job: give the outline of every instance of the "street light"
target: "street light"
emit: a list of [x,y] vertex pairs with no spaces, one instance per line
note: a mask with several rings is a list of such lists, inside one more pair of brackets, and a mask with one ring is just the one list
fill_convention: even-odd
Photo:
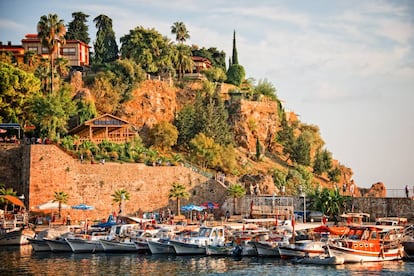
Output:
[[306,195],[304,191],[303,190],[302,186],[299,186],[300,197],[303,197],[303,223],[306,223]]

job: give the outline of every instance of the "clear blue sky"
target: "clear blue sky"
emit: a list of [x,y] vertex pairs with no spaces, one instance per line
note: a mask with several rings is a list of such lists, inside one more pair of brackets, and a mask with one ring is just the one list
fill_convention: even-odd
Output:
[[102,13],[113,19],[113,28],[118,39],[137,26],[154,29],[174,40],[169,28],[176,21],[184,22],[192,37],[186,43],[208,48],[215,47],[226,52],[227,58],[231,55],[233,30],[236,30],[239,63],[245,67],[247,76],[259,80],[267,79],[276,87],[278,97],[284,101],[286,108],[297,113],[302,122],[319,126],[322,137],[326,143],[326,147],[343,165],[353,168],[355,183],[361,187],[368,187],[381,180],[388,189],[402,188],[406,185],[414,185],[414,120],[414,1],[408,0],[395,1],[347,0],[279,1],[275,0],[263,1],[220,1],[216,0],[204,1],[179,0],[164,1],[104,0],[96,1],[72,0],[68,1],[52,0],[16,0],[0,2],[0,40],[5,43],[19,44],[26,33],[36,33],[36,25],[42,15],[55,13],[68,24],[72,19],[71,13],[79,11],[90,15],[88,24],[91,37],[94,41],[96,30],[92,20]]

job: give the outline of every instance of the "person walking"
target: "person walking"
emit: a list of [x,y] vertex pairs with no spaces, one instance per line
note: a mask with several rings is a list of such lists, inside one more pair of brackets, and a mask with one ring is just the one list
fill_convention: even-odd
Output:
[[409,188],[407,184],[405,188],[406,196],[408,199],[409,197]]

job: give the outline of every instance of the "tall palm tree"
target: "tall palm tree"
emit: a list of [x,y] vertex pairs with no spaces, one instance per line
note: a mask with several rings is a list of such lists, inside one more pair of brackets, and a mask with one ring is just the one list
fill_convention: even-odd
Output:
[[123,214],[123,205],[125,200],[130,200],[130,193],[124,189],[122,188],[117,190],[111,196],[113,197],[113,201],[117,203],[119,203],[119,214]]
[[58,217],[61,218],[61,213],[62,203],[64,203],[64,204],[68,202],[69,195],[66,193],[62,191],[58,192],[54,192],[54,198],[53,202],[58,202]]
[[48,49],[50,58],[51,76],[51,92],[53,92],[53,73],[54,75],[53,65],[55,56],[59,49],[60,45],[65,43],[66,28],[63,20],[59,19],[56,14],[50,14],[47,16],[45,15],[41,16],[40,20],[37,25],[38,36],[41,41],[41,44]]
[[227,191],[228,195],[232,197],[233,199],[233,214],[235,214],[236,208],[236,199],[239,198],[243,197],[246,193],[246,189],[240,184],[233,184],[231,185],[230,185]]
[[172,26],[171,27],[171,33],[176,35],[176,41],[180,42],[181,43],[185,42],[186,40],[190,38],[190,36],[188,31],[186,28],[185,24],[182,22],[174,22]]
[[169,199],[174,198],[176,199],[177,205],[177,215],[179,216],[181,215],[180,210],[180,199],[183,198],[187,199],[189,198],[189,194],[186,190],[185,186],[183,184],[177,183],[173,183],[172,187],[169,192],[169,196],[168,194]]

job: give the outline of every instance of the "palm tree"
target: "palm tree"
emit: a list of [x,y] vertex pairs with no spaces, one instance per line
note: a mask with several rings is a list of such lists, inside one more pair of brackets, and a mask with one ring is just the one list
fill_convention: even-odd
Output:
[[116,190],[111,196],[113,197],[113,201],[117,203],[119,203],[119,214],[123,214],[123,205],[125,200],[129,200],[130,198],[130,193],[123,188]]
[[[0,195],[9,195],[16,196],[17,192],[12,189],[14,188],[6,188],[4,183],[0,183]],[[5,206],[4,210],[7,211],[8,204],[8,200],[3,199],[5,198],[0,198],[0,203],[4,203],[5,205]]]
[[313,204],[313,208],[332,218],[336,215],[339,215],[343,211],[342,209],[344,205],[348,200],[348,197],[341,196],[339,189],[333,189],[323,188],[321,192],[318,188],[315,192]]
[[54,192],[54,198],[53,202],[58,202],[58,217],[61,218],[61,213],[62,203],[64,203],[64,204],[68,202],[68,194],[62,191],[60,192]]
[[246,189],[240,184],[233,184],[231,185],[230,185],[227,191],[227,192],[229,196],[233,197],[233,214],[235,214],[236,206],[236,198],[240,198],[244,196],[246,193]]
[[178,44],[180,45],[177,45],[175,53],[174,62],[176,69],[178,73],[178,79],[182,79],[186,71],[190,71],[191,72],[193,67],[193,63],[191,50],[189,46],[182,44]]
[[180,42],[181,43],[185,42],[186,40],[190,38],[190,36],[188,31],[186,28],[185,24],[182,22],[174,22],[172,26],[171,27],[171,33],[176,35],[176,41]]
[[168,194],[169,199],[174,198],[176,198],[177,204],[177,215],[180,216],[180,199],[183,198],[187,199],[189,198],[189,194],[186,190],[185,186],[179,183],[173,183],[172,187],[169,192],[169,196]]
[[66,28],[63,20],[59,19],[56,14],[49,14],[48,16],[44,15],[40,18],[37,26],[38,36],[41,41],[41,44],[49,50],[50,59],[51,75],[51,92],[53,92],[53,76],[54,72],[53,67],[54,56],[58,51],[60,45],[65,43]]

